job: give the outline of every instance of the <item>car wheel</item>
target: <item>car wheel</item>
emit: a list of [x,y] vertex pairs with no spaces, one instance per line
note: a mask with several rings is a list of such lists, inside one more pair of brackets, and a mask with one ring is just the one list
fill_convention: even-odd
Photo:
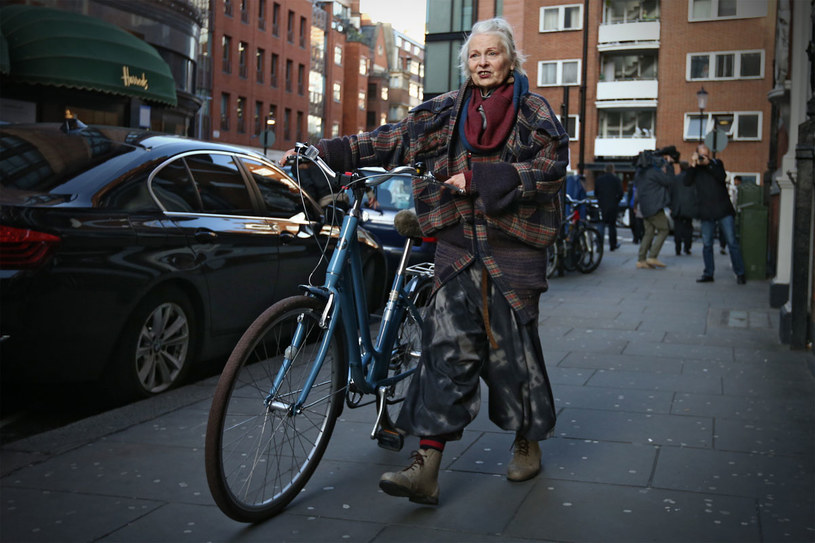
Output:
[[140,303],[127,321],[115,355],[110,365],[106,384],[112,388],[109,392],[125,399],[134,399],[148,397],[165,391],[181,383],[189,370],[190,363],[194,355],[197,337],[195,315],[188,297],[176,289],[161,289],[150,294]]

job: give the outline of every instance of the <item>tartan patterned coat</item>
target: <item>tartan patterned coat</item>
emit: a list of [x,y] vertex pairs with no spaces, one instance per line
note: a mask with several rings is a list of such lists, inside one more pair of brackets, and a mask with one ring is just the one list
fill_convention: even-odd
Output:
[[526,76],[516,75],[517,114],[515,123],[503,147],[492,153],[479,156],[466,150],[460,140],[457,124],[467,98],[474,88],[470,80],[460,89],[441,95],[416,107],[401,122],[384,125],[368,133],[321,141],[318,148],[332,169],[343,171],[365,166],[382,166],[388,169],[401,165],[423,162],[439,179],[472,169],[473,173],[470,192],[462,196],[427,181],[414,182],[414,195],[417,213],[424,235],[438,237],[436,257],[436,278],[438,286],[479,258],[496,284],[525,323],[536,316],[538,295],[546,289],[546,249],[556,238],[561,224],[561,211],[557,194],[562,185],[569,162],[568,137],[545,98],[529,92]]

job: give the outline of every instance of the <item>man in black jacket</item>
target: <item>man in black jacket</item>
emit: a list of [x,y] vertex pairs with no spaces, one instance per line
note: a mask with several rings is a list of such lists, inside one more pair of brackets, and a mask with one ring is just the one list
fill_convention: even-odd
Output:
[[[602,216],[602,224],[608,229],[609,243],[610,250],[613,251],[620,247],[617,241],[617,236],[616,223],[618,212],[618,205],[624,194],[621,179],[614,174],[614,165],[608,164],[605,169],[605,173],[599,176],[595,181],[595,195],[598,201]],[[604,237],[601,230],[601,238]]]
[[696,282],[712,282],[714,278],[714,231],[717,224],[725,236],[733,270],[736,275],[738,284],[742,284],[746,282],[744,265],[740,248],[735,236],[735,211],[731,202],[726,184],[726,174],[722,161],[710,157],[710,150],[706,145],[700,144],[690,160],[691,167],[686,174],[684,183],[689,186],[695,185],[698,197],[703,247],[704,272]]

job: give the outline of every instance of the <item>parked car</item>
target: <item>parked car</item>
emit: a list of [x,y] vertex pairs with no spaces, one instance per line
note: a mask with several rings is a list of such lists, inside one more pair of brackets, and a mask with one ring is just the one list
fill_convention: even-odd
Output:
[[[0,125],[0,360],[2,381],[59,381],[100,380],[119,398],[137,398],[159,393],[182,382],[192,364],[228,354],[248,324],[274,301],[299,292],[298,284],[321,281],[326,262],[320,257],[338,231],[322,222],[319,205],[274,163],[243,148],[118,127],[87,127],[73,131],[67,124]],[[386,261],[382,247],[370,233],[360,232],[369,299],[374,307],[384,297]]]

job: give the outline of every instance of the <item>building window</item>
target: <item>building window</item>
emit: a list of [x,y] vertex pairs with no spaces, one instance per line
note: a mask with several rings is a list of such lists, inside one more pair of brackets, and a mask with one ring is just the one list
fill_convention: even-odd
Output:
[[266,126],[265,129],[270,131],[276,135],[276,131],[277,107],[274,105],[270,105],[269,108],[268,117],[272,122],[271,124]]
[[[566,131],[569,136],[570,141],[578,141],[579,129],[579,119],[578,115],[568,115],[567,123],[563,125]],[[560,115],[557,115],[558,120],[563,124],[563,120]]]
[[287,41],[290,43],[294,43],[294,29],[295,13],[289,9],[287,20]]
[[614,81],[647,80],[653,80],[657,79],[657,58],[655,54],[624,54],[620,55],[604,55],[601,59],[601,66],[600,79],[607,82]]
[[332,124],[331,133],[331,137],[338,137],[339,135],[339,123],[337,122],[333,122]]
[[308,31],[307,21],[306,17],[300,17],[299,42],[300,48],[305,48],[306,46]]
[[262,84],[264,81],[265,52],[262,48],[258,48],[256,54],[256,74],[257,82]]
[[238,133],[245,133],[245,115],[246,97],[238,97],[236,105],[237,126],[236,127]]
[[[298,68],[298,94],[302,96],[305,94],[305,65],[299,63]],[[300,141],[302,140],[297,140]]]
[[285,108],[284,113],[284,134],[283,136],[285,140],[290,140],[291,136],[292,110],[288,108]]
[[763,79],[764,55],[763,49],[753,51],[737,51],[706,53],[691,53],[687,55],[687,80],[739,79]]
[[233,13],[233,7],[232,0],[224,0],[224,14],[229,17],[232,17]]
[[360,90],[358,93],[358,107],[359,109],[364,111],[366,108],[366,95],[365,91]]
[[604,2],[603,19],[603,24],[618,24],[631,23],[645,21],[655,21],[659,19],[659,4],[657,0],[615,0],[610,2]]
[[258,135],[262,132],[263,107],[263,103],[259,101],[255,101],[255,105],[253,122],[254,130],[253,134]]
[[249,18],[248,11],[248,0],[241,0],[240,5],[241,17],[241,21],[244,23],[248,23]]
[[383,86],[380,91],[380,96],[382,101],[388,101],[389,97],[389,87],[383,85]]
[[598,136],[605,138],[654,138],[655,115],[655,111],[651,110],[647,111],[627,110],[611,110],[601,109],[599,112],[599,120],[600,128]]
[[266,4],[267,0],[258,0],[258,28],[261,30],[265,30],[266,24]]
[[578,85],[580,82],[580,60],[560,60],[556,61],[542,61],[538,62],[538,86],[555,86]]
[[278,84],[278,75],[279,55],[272,52],[271,58],[270,79],[270,83],[271,87],[277,88]]
[[343,50],[341,46],[335,46],[334,51],[334,63],[338,65],[342,65],[342,58]]
[[292,60],[286,60],[285,77],[285,90],[288,92],[292,92],[293,62]]
[[387,122],[387,117],[385,113],[381,113],[380,116],[379,121],[379,125],[385,125]]
[[582,4],[545,7],[540,7],[540,13],[539,32],[550,32],[572,30],[580,30],[582,27]]
[[732,141],[760,141],[762,130],[762,112],[720,112],[718,113],[705,113],[702,117],[697,113],[685,114],[685,123],[684,139],[692,141],[697,141],[702,138],[715,128],[724,131]]
[[361,57],[359,63],[359,74],[362,75],[367,75],[367,60],[365,57]]
[[247,53],[248,43],[240,41],[238,50],[239,52],[239,76],[245,79],[247,76]]
[[333,101],[339,103],[341,100],[341,83],[337,82],[333,82],[333,91],[332,93]]
[[699,21],[723,19],[745,18],[758,17],[766,17],[768,12],[768,4],[767,0],[754,0],[750,1],[728,0],[690,0],[688,7],[689,11],[689,21]]
[[303,133],[304,113],[298,110],[296,117],[296,141],[300,142],[304,142]]
[[742,184],[760,184],[761,177],[759,173],[755,172],[728,172],[729,182],[731,184],[733,183],[733,179],[737,176],[741,177]]
[[222,36],[222,68],[223,72],[227,73],[231,73],[231,37],[226,35]]
[[280,9],[281,7],[279,3],[275,2],[273,3],[272,18],[272,34],[275,36],[279,36],[280,20]]
[[220,125],[220,129],[227,132],[230,128],[229,123],[229,115],[231,98],[229,93],[222,93],[221,98]]

